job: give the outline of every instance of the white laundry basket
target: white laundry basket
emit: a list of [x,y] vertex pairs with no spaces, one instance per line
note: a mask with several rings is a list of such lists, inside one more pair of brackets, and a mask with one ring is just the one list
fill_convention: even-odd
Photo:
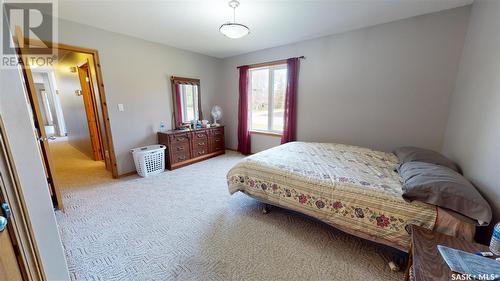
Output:
[[159,174],[165,170],[165,151],[166,147],[163,145],[151,145],[148,146],[131,149],[137,172],[141,177],[147,177],[150,175]]

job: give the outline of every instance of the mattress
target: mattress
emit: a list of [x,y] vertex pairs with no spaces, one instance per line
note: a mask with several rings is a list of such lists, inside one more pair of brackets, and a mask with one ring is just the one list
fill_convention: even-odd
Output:
[[300,212],[318,219],[351,234],[407,251],[410,243],[409,225],[414,224],[429,229],[434,229],[436,223],[438,211],[436,206],[416,201],[408,202],[402,198],[402,186],[401,179],[395,170],[398,158],[393,154],[360,147],[340,144],[324,143],[291,142],[247,157],[233,167],[226,176],[230,194],[240,191],[264,202]]

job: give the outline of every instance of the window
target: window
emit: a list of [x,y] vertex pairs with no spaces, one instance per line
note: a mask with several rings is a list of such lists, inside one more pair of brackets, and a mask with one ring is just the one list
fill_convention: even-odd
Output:
[[250,69],[250,81],[249,85],[250,89],[250,99],[249,106],[251,131],[261,131],[275,133],[282,133],[284,124],[284,106],[287,81],[287,69],[286,64]]
[[181,95],[182,115],[183,121],[189,121],[198,119],[196,108],[198,104],[198,94],[197,92],[199,87],[195,86],[186,84],[181,84]]

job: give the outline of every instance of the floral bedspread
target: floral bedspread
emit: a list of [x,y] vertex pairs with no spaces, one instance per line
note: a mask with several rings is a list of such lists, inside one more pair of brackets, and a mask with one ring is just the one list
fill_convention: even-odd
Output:
[[402,186],[400,177],[394,170],[397,164],[397,157],[392,154],[359,147],[339,144],[321,143],[292,142],[247,157],[231,169],[227,176],[230,194],[240,191],[263,201],[307,214],[353,234],[379,242],[385,242],[400,249],[408,249],[411,241],[407,225],[414,224],[433,230],[438,210],[434,206],[416,201],[409,203],[402,198]]

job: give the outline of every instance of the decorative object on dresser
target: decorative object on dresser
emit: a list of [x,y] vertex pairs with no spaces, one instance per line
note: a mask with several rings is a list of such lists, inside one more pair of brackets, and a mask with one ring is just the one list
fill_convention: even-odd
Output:
[[[467,280],[465,279],[456,279],[462,276],[461,274],[452,272],[439,253],[437,246],[441,245],[460,250],[472,253],[488,251],[488,247],[484,245],[479,244],[443,234],[435,231],[428,230],[418,226],[412,225],[411,230],[412,240],[409,264],[405,280],[420,281],[447,280]],[[452,278],[454,273],[455,279]]]
[[220,106],[216,105],[212,108],[211,113],[212,116],[214,121],[212,125],[214,126],[218,126],[221,125],[216,122],[222,118],[222,110]]
[[193,130],[174,130],[163,132],[158,132],[158,143],[166,146],[166,155],[165,157],[167,169],[172,170],[225,153],[224,130],[224,126],[217,127],[204,128]]

